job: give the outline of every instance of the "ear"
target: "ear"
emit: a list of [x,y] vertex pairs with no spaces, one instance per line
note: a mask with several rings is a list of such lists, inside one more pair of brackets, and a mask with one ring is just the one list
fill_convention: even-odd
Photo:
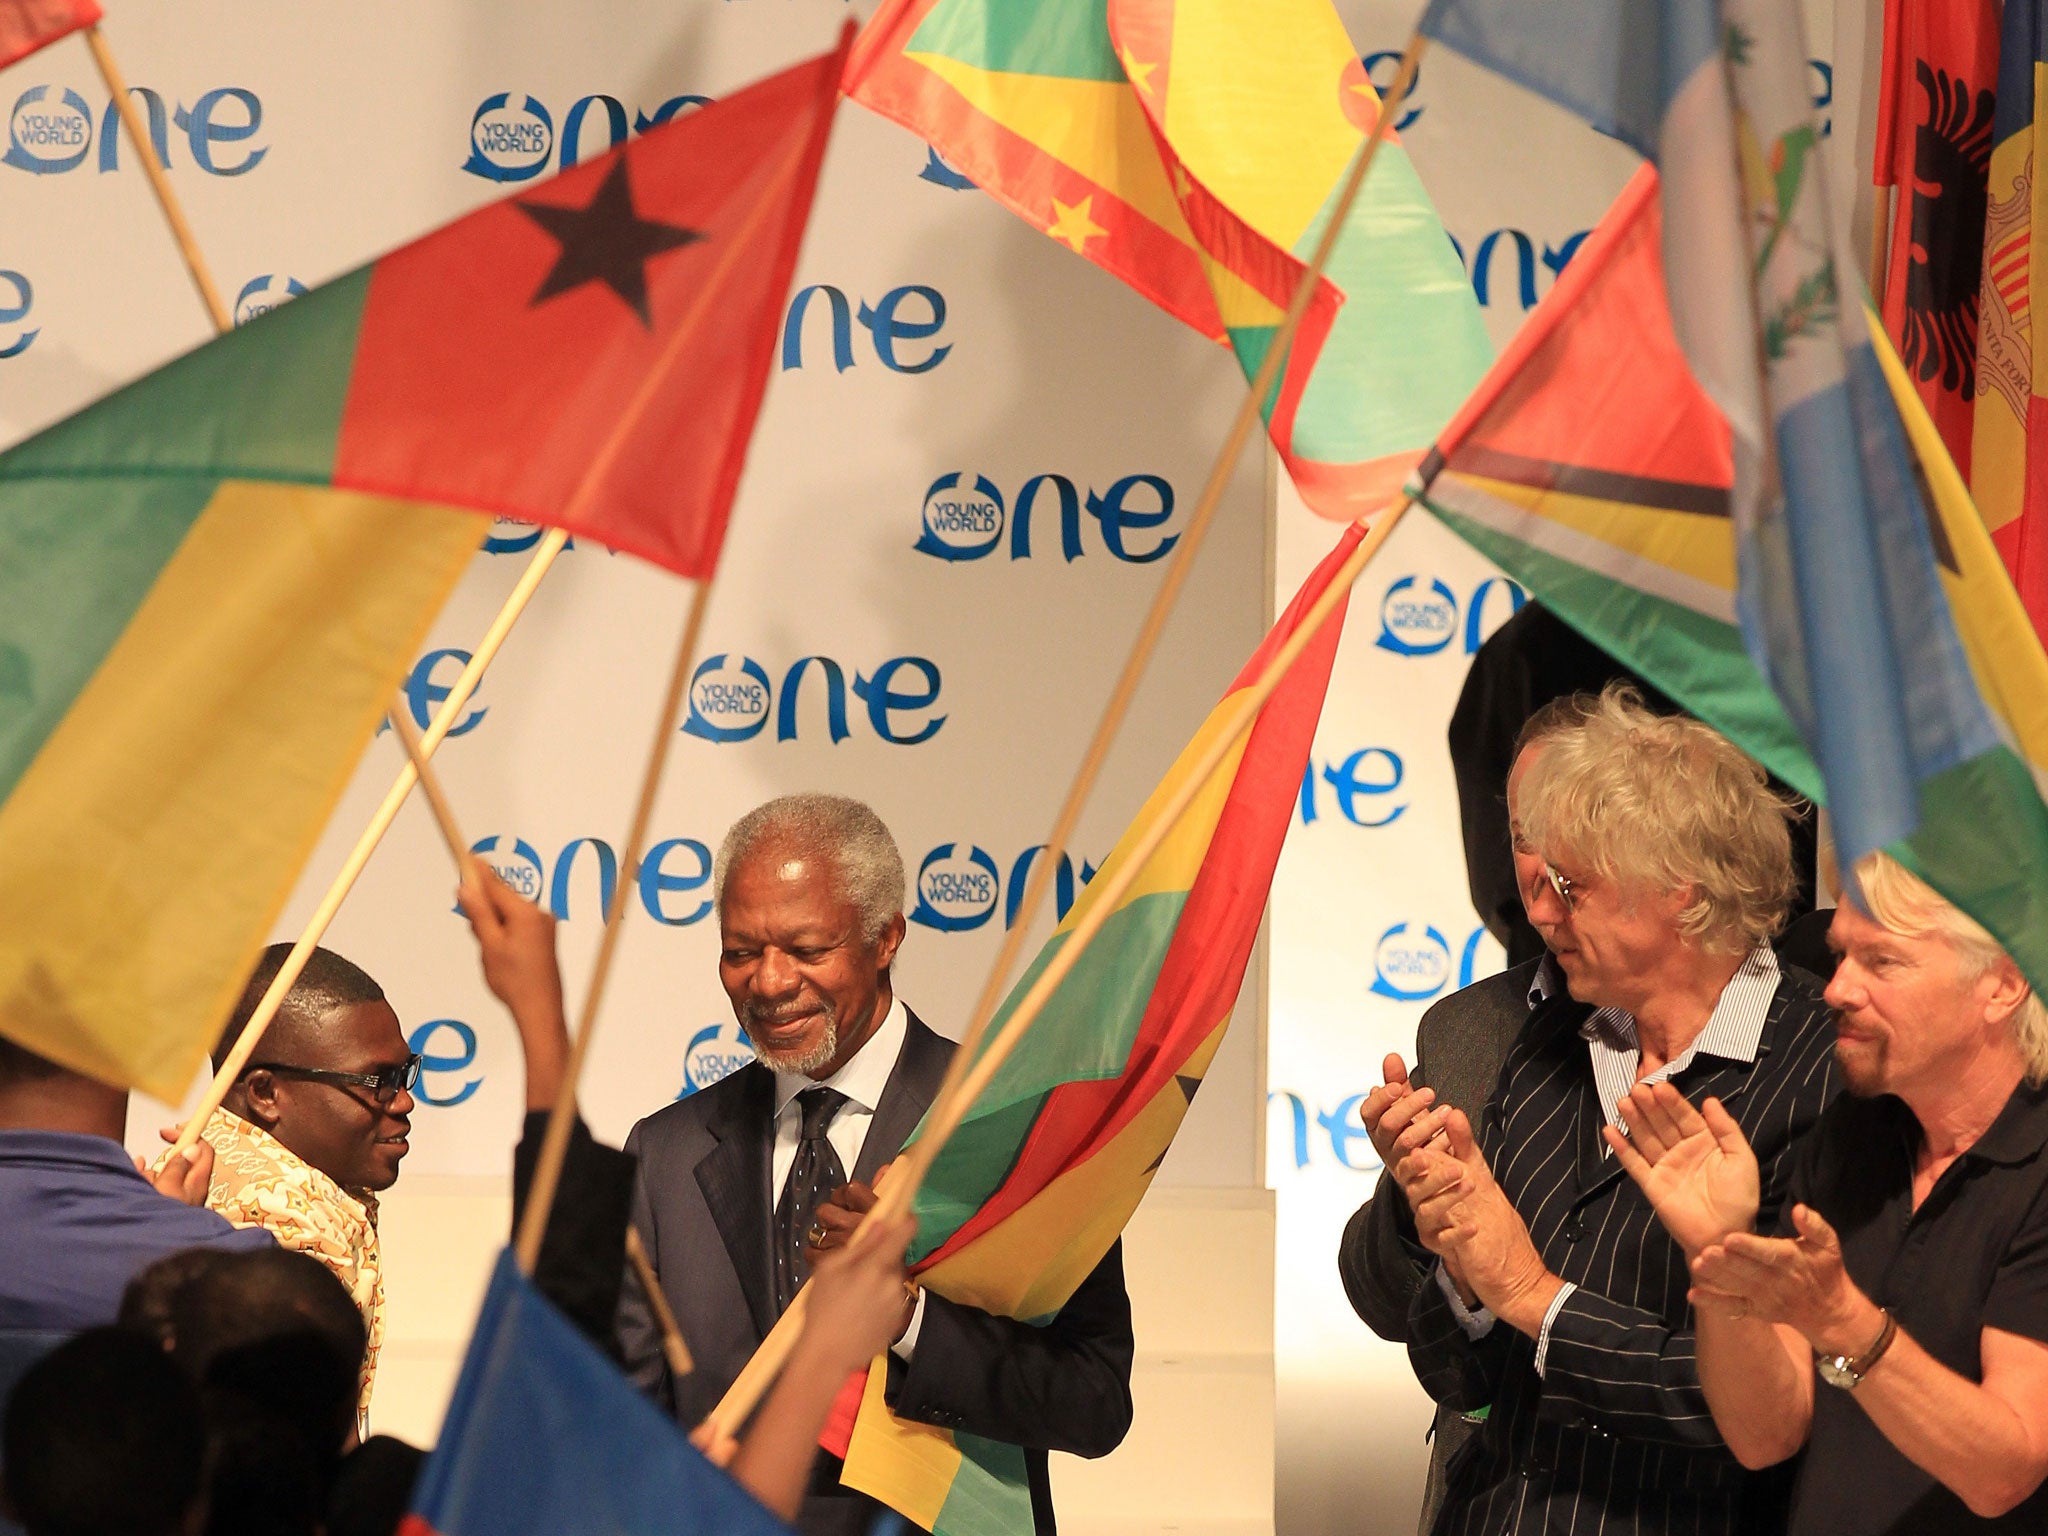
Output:
[[266,1131],[275,1127],[282,1118],[283,1111],[279,1096],[281,1085],[278,1078],[268,1070],[259,1068],[246,1074],[236,1086],[235,1094],[242,1101],[244,1117]]
[[2031,995],[2031,988],[2016,964],[2002,955],[1979,982],[1980,992],[1984,999],[1984,1014],[1988,1023],[2004,1024],[2022,1007]]
[[892,964],[894,956],[907,933],[907,925],[902,913],[897,913],[889,921],[876,944],[875,955],[878,969],[886,969]]

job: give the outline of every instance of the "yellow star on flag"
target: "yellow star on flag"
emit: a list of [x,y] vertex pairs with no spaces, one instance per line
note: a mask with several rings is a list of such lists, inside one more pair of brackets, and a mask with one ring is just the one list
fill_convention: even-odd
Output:
[[1140,92],[1149,95],[1153,90],[1148,76],[1158,67],[1157,63],[1140,63],[1127,48],[1120,51],[1121,64],[1131,84]]
[[1077,205],[1069,206],[1056,198],[1052,199],[1056,217],[1045,232],[1052,237],[1067,242],[1076,253],[1082,253],[1087,240],[1094,236],[1105,236],[1109,231],[1091,221],[1092,194],[1083,197]]

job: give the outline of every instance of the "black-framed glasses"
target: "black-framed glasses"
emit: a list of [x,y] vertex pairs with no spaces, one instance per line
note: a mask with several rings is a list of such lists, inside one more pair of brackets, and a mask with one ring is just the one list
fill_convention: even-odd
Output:
[[344,1087],[368,1089],[380,1106],[390,1103],[401,1089],[410,1090],[418,1083],[423,1057],[415,1052],[402,1062],[371,1073],[355,1073],[270,1062],[254,1062],[245,1067],[243,1075],[258,1070]]

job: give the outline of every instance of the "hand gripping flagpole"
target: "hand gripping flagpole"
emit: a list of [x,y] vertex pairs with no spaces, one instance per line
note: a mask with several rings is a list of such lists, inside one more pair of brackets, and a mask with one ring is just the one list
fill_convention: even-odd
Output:
[[[550,1114],[526,1208],[515,1241],[515,1257],[523,1274],[534,1273],[576,1117],[576,1091],[596,1026],[628,906],[629,892],[634,888],[668,754],[679,730],[681,711],[716,569],[697,579],[665,694],[659,723],[643,775],[630,828],[621,850],[620,869],[557,1098]],[[759,198],[729,242],[711,276],[699,290],[692,311],[676,331],[603,449],[578,498],[600,482],[600,472],[621,450],[654,398],[657,384],[682,363],[683,346],[732,265],[743,256],[770,209],[779,205],[781,189],[820,156],[836,108],[839,74],[830,81],[831,106],[822,112],[811,136],[795,147],[776,177],[774,191]],[[849,20],[841,30],[839,49],[842,62],[855,26]]]
[[[1047,857],[1038,861],[927,1118],[927,1132],[911,1145],[909,1162],[883,1183],[876,1205],[856,1231],[909,1210],[930,1163],[965,1115],[965,1111],[1099,928],[1101,919],[1083,920],[986,1052],[979,1051],[1034,919],[1185,581],[1192,561],[1275,382],[1373,160],[1412,88],[1426,40],[1419,33],[1410,38],[1398,76],[1352,166],[1282,320],[1220,449],[1179,549],[1158,591],[1046,842]],[[1215,754],[1189,778],[1188,795],[1173,802],[1156,830],[1163,839],[1214,765],[1256,718],[1257,710],[1412,502],[1406,493],[1385,511],[1331,584],[1329,603],[1312,608],[1276,661],[1244,697],[1253,699],[1239,729],[1221,739]],[[707,1419],[728,1434],[743,1424],[783,1366],[802,1326],[804,1296],[801,1290]],[[1142,842],[1125,866],[1133,879],[1158,842]],[[1092,910],[1106,917],[1124,888],[1113,881]]]

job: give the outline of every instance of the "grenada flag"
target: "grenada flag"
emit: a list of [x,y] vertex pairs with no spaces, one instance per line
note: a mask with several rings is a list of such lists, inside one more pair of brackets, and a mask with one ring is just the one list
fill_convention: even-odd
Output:
[[[919,1228],[909,1256],[924,1285],[950,1300],[1025,1321],[1052,1317],[1110,1249],[1153,1180],[1228,1027],[1305,768],[1342,625],[1341,605],[1269,697],[1252,729],[1218,765],[934,1160],[914,1204]],[[845,1454],[842,1481],[882,1500],[937,1536],[1015,1536],[1032,1528],[1021,1454],[1011,1447],[893,1418],[882,1397],[881,1372],[872,1372]],[[998,1011],[988,1034],[993,1037],[1093,907],[1229,719],[1236,696],[1254,683],[1363,536],[1355,524],[1308,581],[1154,792]]]
[[[1034,226],[1115,275],[1201,333],[1233,347],[1248,378],[1257,373],[1353,159],[1377,117],[1380,103],[1329,0],[885,0],[861,36],[848,72],[848,94],[924,137],[974,182]],[[1466,274],[1397,136],[1382,144],[1265,411],[1270,434],[1303,497],[1323,513],[1347,522],[1385,504],[1490,361],[1491,349]]]
[[398,681],[493,514],[558,525],[698,578],[714,566],[769,364],[844,65],[841,49],[737,93],[516,197],[489,206],[221,337],[0,456],[0,1034],[74,1069],[175,1101],[211,1044]]

